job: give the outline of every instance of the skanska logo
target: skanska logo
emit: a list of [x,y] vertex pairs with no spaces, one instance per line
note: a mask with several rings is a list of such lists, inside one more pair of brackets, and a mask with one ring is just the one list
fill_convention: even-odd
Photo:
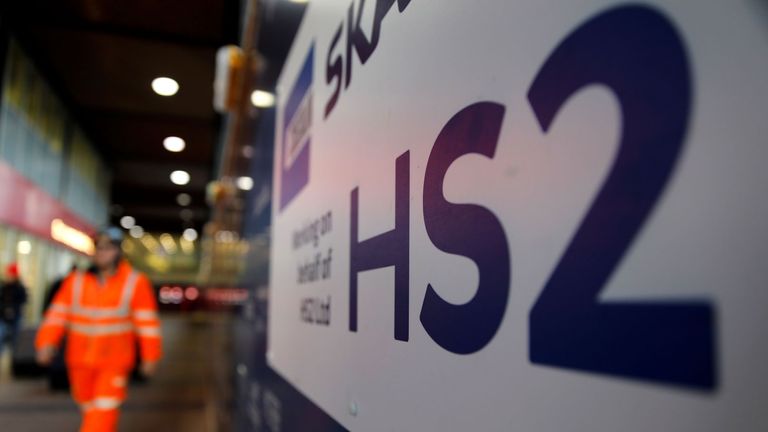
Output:
[[314,55],[314,45],[311,45],[297,79],[290,92],[283,112],[282,135],[282,150],[280,204],[281,211],[294,199],[309,182],[310,168],[310,152],[312,117],[312,90]]

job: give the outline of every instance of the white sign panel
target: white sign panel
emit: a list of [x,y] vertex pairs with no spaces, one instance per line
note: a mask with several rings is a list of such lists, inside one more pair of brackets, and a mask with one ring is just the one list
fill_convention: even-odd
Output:
[[641,2],[579,1],[318,0],[310,3],[279,83],[276,131],[268,359],[276,371],[344,426],[354,431],[573,431],[764,430],[768,425],[768,272],[765,265],[768,254],[768,120],[768,5],[760,1]]

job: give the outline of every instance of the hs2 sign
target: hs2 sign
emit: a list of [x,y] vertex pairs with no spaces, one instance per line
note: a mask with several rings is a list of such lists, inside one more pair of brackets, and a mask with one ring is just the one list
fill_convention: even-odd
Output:
[[[528,101],[544,134],[549,130],[562,106],[579,90],[594,83],[608,87],[620,102],[622,122],[617,154],[607,176],[529,314],[529,358],[532,363],[707,390],[716,388],[715,310],[708,301],[652,302],[599,302],[598,295],[635,240],[673,173],[684,143],[692,98],[689,66],[684,44],[670,21],[652,8],[628,5],[603,12],[577,28],[558,45],[541,66],[528,90]],[[454,160],[471,153],[493,159],[506,107],[494,102],[478,102],[465,107],[448,120],[433,145],[425,170],[422,202],[426,232],[434,246],[443,252],[466,256],[475,262],[480,276],[473,299],[461,306],[447,302],[429,285],[418,316],[426,332],[441,348],[460,355],[480,351],[494,338],[506,309],[514,263],[502,223],[488,208],[473,204],[456,204],[445,200],[442,181]],[[409,337],[409,151],[395,160],[395,228],[368,239],[358,239],[360,189],[351,190],[349,331],[358,331],[358,272],[394,265],[394,339],[406,342]]]

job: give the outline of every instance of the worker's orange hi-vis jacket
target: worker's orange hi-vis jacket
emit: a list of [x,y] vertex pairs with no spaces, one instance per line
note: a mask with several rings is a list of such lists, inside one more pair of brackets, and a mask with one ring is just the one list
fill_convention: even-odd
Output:
[[156,302],[150,282],[145,276],[133,270],[127,262],[122,261],[114,275],[102,282],[97,275],[87,272],[75,272],[66,279],[51,303],[38,332],[35,345],[38,350],[48,346],[58,346],[63,336],[67,334],[66,362],[71,367],[130,369],[135,365],[137,338],[142,360],[146,362],[156,362],[161,356],[161,335]]

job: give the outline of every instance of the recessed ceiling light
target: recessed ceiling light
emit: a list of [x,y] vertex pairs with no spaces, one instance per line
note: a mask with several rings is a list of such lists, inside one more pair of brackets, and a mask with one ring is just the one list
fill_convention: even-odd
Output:
[[24,240],[18,242],[17,246],[17,250],[19,254],[26,255],[30,254],[32,249],[32,245],[30,241]]
[[253,179],[250,177],[244,176],[237,178],[237,186],[242,190],[247,191],[252,189],[253,187]]
[[185,141],[181,138],[174,136],[169,136],[164,139],[163,144],[166,150],[173,152],[182,152],[185,148]]
[[183,238],[188,241],[192,242],[196,240],[198,238],[198,234],[196,230],[192,228],[188,228],[184,230],[183,234]]
[[134,226],[136,221],[134,220],[136,219],[131,216],[123,216],[120,220],[120,225],[125,229],[130,229]]
[[254,106],[260,108],[267,108],[272,107],[275,103],[275,99],[274,94],[261,90],[254,90],[251,95],[251,101]]
[[184,185],[188,184],[190,180],[190,176],[188,172],[181,170],[176,170],[171,173],[170,178],[173,183],[177,185]]
[[180,216],[182,220],[186,221],[190,221],[194,218],[195,214],[193,210],[188,209],[184,209],[180,211]]
[[160,243],[165,251],[169,254],[175,254],[177,251],[177,245],[172,235],[165,233],[159,237]]
[[247,145],[242,147],[241,152],[243,156],[244,157],[248,159],[252,158],[254,153],[254,149],[252,145]]
[[140,238],[144,235],[144,231],[142,227],[138,225],[135,225],[129,229],[129,234],[134,238]]
[[177,196],[177,203],[181,206],[187,206],[191,204],[191,197],[188,193],[182,193]]
[[172,96],[176,94],[179,90],[179,86],[178,82],[171,78],[165,77],[158,77],[153,80],[151,84],[152,89],[159,95],[164,96]]

